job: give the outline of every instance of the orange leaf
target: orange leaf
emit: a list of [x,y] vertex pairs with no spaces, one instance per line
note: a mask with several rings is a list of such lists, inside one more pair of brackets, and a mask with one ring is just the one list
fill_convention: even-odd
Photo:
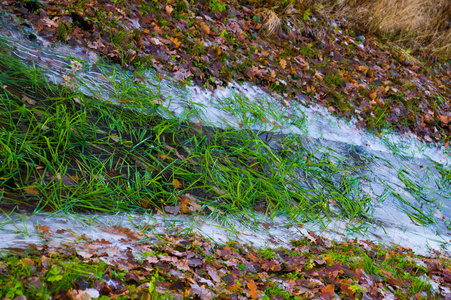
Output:
[[171,14],[173,10],[172,6],[166,5],[165,9],[168,14]]
[[158,158],[159,157],[162,159],[170,159],[170,158],[162,154],[158,154]]
[[284,59],[280,59],[280,62],[279,62],[282,69],[285,69],[287,64],[287,63]]
[[219,46],[215,48],[216,52],[216,55],[219,56],[222,52]]
[[352,282],[351,279],[343,279],[341,282],[340,286],[340,290],[343,294],[347,294],[349,296],[353,297],[353,296],[355,292],[349,288]]
[[249,290],[249,294],[253,300],[257,299],[258,297],[259,292],[255,283],[254,280],[251,280],[247,285],[247,286]]
[[169,37],[168,39],[172,41],[177,49],[178,48],[179,48],[181,44],[181,42],[176,38]]
[[39,195],[40,193],[38,189],[34,188],[24,188],[25,193],[28,194],[35,195]]
[[377,96],[377,95],[376,91],[369,93],[370,98],[373,100],[375,100]]
[[206,34],[210,34],[210,28],[204,23],[202,23],[201,26],[202,32],[203,30]]
[[329,298],[333,296],[334,294],[334,285],[330,284],[321,289],[320,297],[321,296],[325,298]]
[[276,74],[275,70],[272,70],[271,73],[271,79],[274,80],[276,75]]
[[184,214],[188,214],[192,212],[189,208],[188,210],[189,199],[187,197],[183,197],[181,198],[177,197],[178,201],[179,199],[179,204],[181,212]]
[[439,117],[441,122],[445,124],[448,124],[449,122],[449,120],[447,116],[440,115]]
[[176,189],[178,189],[182,187],[182,185],[179,180],[175,179],[173,179],[173,182],[172,182]]
[[150,205],[151,204],[151,200],[149,198],[145,197],[143,198],[142,198],[140,202],[141,202],[141,205],[142,207],[147,209]]
[[363,66],[357,66],[357,69],[361,71],[366,72],[366,71],[368,68],[369,67]]
[[69,176],[73,181],[77,182],[81,179],[76,175],[69,175]]

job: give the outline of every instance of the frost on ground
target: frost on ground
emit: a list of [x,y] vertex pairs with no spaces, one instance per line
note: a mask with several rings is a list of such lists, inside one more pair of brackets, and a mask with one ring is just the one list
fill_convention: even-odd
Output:
[[[143,86],[142,93],[156,94],[161,101],[161,113],[164,117],[186,119],[202,125],[225,128],[233,127],[239,130],[253,130],[273,138],[268,144],[277,143],[286,135],[297,135],[302,137],[302,143],[319,157],[326,157],[335,163],[349,166],[349,176],[360,176],[359,192],[371,198],[371,218],[364,227],[365,231],[359,230],[359,223],[346,220],[312,220],[301,227],[281,215],[271,220],[260,214],[257,226],[245,225],[230,217],[220,224],[211,220],[182,216],[147,216],[148,229],[161,233],[175,228],[190,229],[200,232],[219,242],[235,239],[262,247],[266,245],[273,247],[280,245],[289,246],[289,241],[312,230],[331,238],[341,239],[355,237],[385,243],[397,243],[421,253],[426,253],[430,249],[450,251],[451,190],[449,183],[443,181],[438,167],[449,168],[450,162],[449,153],[440,147],[428,146],[418,141],[415,136],[400,136],[391,132],[383,132],[380,137],[356,128],[355,123],[341,120],[331,115],[325,108],[301,105],[303,98],[289,101],[276,99],[277,95],[269,95],[257,87],[247,84],[231,83],[225,88],[217,89],[213,92],[194,86],[183,87],[168,76],[163,78],[148,70],[139,73],[102,62],[95,53],[82,48],[70,48],[60,45],[44,47],[26,40],[14,27],[1,26],[0,35],[8,34],[8,48],[1,51],[9,52],[24,63],[33,64],[40,69],[50,82],[71,86],[88,95],[95,95],[101,100],[107,99],[118,104],[125,90],[117,87],[133,85],[138,82]],[[55,232],[62,229],[83,232],[94,239],[105,239],[120,247],[120,238],[113,233],[98,228],[98,224],[118,225],[132,228],[141,227],[131,220],[142,216],[76,216],[52,217],[45,215],[19,216],[2,217],[0,224],[3,231],[0,244],[5,247],[44,242],[35,230],[35,225],[48,226],[48,230]],[[55,235],[52,240],[55,244],[68,237]],[[82,221],[85,217],[96,221],[89,226]],[[7,21],[8,16],[3,16],[3,22]],[[304,180],[301,173],[298,180]]]

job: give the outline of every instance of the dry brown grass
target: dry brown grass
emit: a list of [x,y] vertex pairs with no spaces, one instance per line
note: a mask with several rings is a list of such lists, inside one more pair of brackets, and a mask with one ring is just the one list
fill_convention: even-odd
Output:
[[398,42],[409,48],[415,52],[421,52],[425,54],[432,51],[437,53],[451,55],[451,0],[437,0],[433,1],[423,0],[337,0],[333,1],[329,0],[297,0],[298,4],[303,6],[308,5],[314,7],[315,5],[322,4],[331,10],[328,11],[335,16],[346,16],[354,21],[368,30],[393,37]]
[[270,35],[277,32],[280,28],[282,22],[281,21],[279,17],[273,10],[269,9],[264,9],[262,12],[262,17],[264,22],[262,28],[265,33],[265,34]]
[[399,45],[411,50],[413,53],[427,55],[432,52],[451,56],[451,0],[292,0],[288,2],[281,0],[247,0],[248,3],[255,7],[264,8],[261,15],[265,21],[263,29],[269,35],[277,31],[280,27],[282,15],[288,6],[294,6],[300,11],[310,8],[316,8],[320,4],[324,6],[323,13],[328,14],[332,17],[340,17],[345,16],[350,20],[369,31],[384,34],[394,40]]

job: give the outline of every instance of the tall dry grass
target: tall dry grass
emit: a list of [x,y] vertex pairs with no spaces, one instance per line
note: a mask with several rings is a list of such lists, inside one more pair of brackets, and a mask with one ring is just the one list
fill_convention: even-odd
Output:
[[[267,9],[283,12],[285,7],[292,5],[298,9],[316,8],[320,5],[324,6],[322,12],[331,17],[341,17],[345,16],[351,21],[371,32],[383,34],[418,54],[428,55],[432,52],[451,56],[451,0],[436,0],[432,1],[426,0],[291,0],[287,6],[287,0],[246,0],[256,6],[263,6]],[[272,14],[265,10],[266,30],[271,33],[276,31],[276,27],[280,24]]]
[[340,0],[330,4],[331,1],[317,0],[313,2],[327,4],[335,15],[346,16],[369,30],[395,38],[396,41],[402,43],[414,51],[419,51],[425,54],[431,51],[443,54],[451,54],[451,0],[437,0],[433,1],[423,0]]

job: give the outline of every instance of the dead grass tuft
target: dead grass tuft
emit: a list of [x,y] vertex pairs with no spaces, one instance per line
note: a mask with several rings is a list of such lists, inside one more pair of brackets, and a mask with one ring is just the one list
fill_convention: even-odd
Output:
[[293,19],[295,15],[286,14],[287,8],[293,7],[301,14],[307,9],[316,10],[322,5],[321,13],[332,18],[338,18],[345,17],[352,22],[368,31],[387,36],[391,41],[404,48],[408,49],[414,54],[421,54],[425,57],[432,52],[444,55],[451,55],[451,0],[322,0],[266,0],[262,1],[254,0],[246,0],[249,4],[263,9],[260,15],[264,21],[262,29],[267,35],[275,34],[281,27],[283,14]]
[[322,4],[331,8],[335,17],[346,16],[368,30],[387,35],[411,49],[412,51],[426,53],[431,51],[443,54],[451,54],[451,0],[437,0],[433,1],[425,0],[338,0],[334,1],[326,0],[298,0],[304,5],[308,2],[309,5],[315,5]]
[[277,14],[272,10],[270,9],[264,9],[262,12],[262,18],[264,22],[263,26],[262,27],[263,30],[268,36],[278,32],[281,26],[281,21]]

